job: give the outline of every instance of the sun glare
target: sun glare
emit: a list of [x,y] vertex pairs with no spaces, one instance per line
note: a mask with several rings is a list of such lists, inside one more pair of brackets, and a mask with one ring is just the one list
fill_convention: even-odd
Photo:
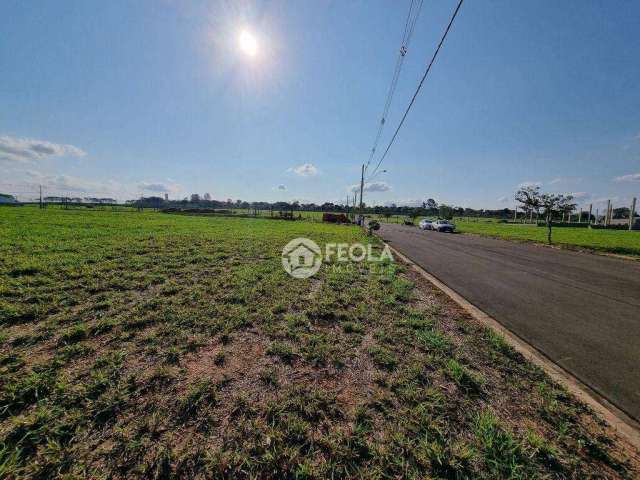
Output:
[[242,30],[239,36],[239,45],[242,52],[249,56],[254,57],[257,53],[258,47],[256,37],[246,30]]

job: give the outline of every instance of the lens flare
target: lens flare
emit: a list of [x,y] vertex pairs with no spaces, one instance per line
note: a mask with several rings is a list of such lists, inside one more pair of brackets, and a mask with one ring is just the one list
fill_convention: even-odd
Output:
[[239,37],[239,45],[242,52],[251,57],[253,57],[257,54],[258,48],[257,40],[255,36],[246,30],[241,30]]

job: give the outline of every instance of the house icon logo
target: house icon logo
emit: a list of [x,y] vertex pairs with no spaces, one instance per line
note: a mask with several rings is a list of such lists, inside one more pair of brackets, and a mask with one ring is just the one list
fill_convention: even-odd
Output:
[[296,278],[308,278],[315,274],[320,268],[322,261],[322,253],[320,247],[312,240],[305,238],[296,238],[288,243],[283,249],[282,254],[282,263],[283,267],[287,273]]

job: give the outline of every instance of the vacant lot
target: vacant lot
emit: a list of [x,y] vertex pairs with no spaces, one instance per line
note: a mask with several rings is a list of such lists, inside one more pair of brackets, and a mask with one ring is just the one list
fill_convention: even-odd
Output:
[[420,279],[397,264],[383,270],[359,263],[339,271],[326,265],[314,278],[299,281],[286,275],[280,264],[280,250],[292,237],[307,236],[318,242],[366,240],[355,227],[253,219],[187,217],[150,213],[122,213],[0,208],[0,478],[74,476],[94,478],[170,477],[385,478],[432,478],[633,477],[640,472],[627,447],[616,440],[598,418],[508,347],[501,338],[478,325]]
[[[554,227],[552,236],[553,244],[580,247],[600,251],[627,255],[640,256],[640,231],[634,231],[593,229],[565,227]],[[547,239],[547,232],[546,228],[529,225],[479,222],[461,222],[456,223],[459,231],[463,233],[472,233],[513,240],[530,241],[546,243]]]

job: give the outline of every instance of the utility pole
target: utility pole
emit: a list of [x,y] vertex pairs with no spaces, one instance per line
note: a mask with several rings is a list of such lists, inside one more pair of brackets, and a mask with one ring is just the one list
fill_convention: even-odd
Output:
[[589,217],[588,219],[589,229],[592,223],[592,204],[590,204],[589,209]]
[[353,219],[355,222],[356,218],[357,200],[357,192],[354,192],[353,197]]
[[364,180],[364,176],[365,166],[363,163],[361,171],[360,196],[359,212],[360,218],[358,219],[362,222],[362,226],[364,226],[363,217],[362,218],[363,210],[363,196]]
[[632,201],[629,217],[629,230],[633,230],[634,224],[635,219],[634,214],[636,206],[636,197],[634,197]]
[[609,218],[608,225],[610,226],[612,222],[613,218],[613,211],[614,207],[613,203],[612,203],[609,210]]
[[514,223],[517,219],[517,208],[518,208],[516,205],[514,212]]
[[606,228],[609,224],[609,215],[611,207],[611,200],[608,200],[606,213],[605,216],[605,226]]
[[42,209],[43,207],[42,190],[42,185],[39,185],[39,208]]

